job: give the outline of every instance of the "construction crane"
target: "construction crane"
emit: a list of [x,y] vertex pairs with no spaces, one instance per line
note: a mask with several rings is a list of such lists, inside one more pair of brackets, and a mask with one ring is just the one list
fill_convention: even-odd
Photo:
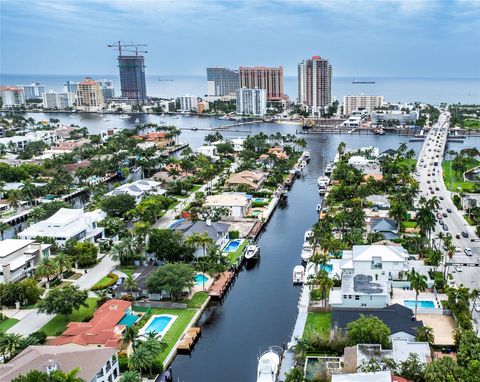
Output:
[[114,43],[106,46],[113,48],[118,48],[119,56],[122,56],[122,52],[131,52],[138,56],[138,53],[148,53],[148,51],[144,50],[138,50],[138,46],[139,47],[149,46],[146,44],[141,44],[135,43],[131,41],[127,42],[118,41]]

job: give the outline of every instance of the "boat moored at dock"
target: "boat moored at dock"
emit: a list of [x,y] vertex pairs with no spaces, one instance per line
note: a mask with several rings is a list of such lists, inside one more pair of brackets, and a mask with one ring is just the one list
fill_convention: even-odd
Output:
[[262,354],[259,358],[257,372],[257,382],[276,382],[280,364],[280,355],[273,348],[269,348],[267,351]]
[[309,243],[314,236],[314,235],[313,231],[309,230],[305,232],[304,237],[304,242],[308,242]]
[[310,155],[309,151],[304,151],[302,156],[304,160],[308,163],[311,159],[311,155]]
[[293,280],[293,284],[303,284],[304,280],[305,273],[305,269],[302,265],[298,265],[294,267],[293,272],[292,278]]
[[327,187],[330,181],[330,178],[327,176],[320,176],[317,180],[319,191],[320,194],[325,194],[327,190]]
[[326,167],[324,173],[326,176],[330,176],[332,174],[333,170],[333,163],[331,162],[329,162]]
[[251,261],[256,260],[259,258],[260,254],[260,247],[256,245],[252,244],[246,247],[244,254],[246,261]]
[[312,245],[310,243],[306,242],[303,245],[301,253],[301,257],[303,261],[308,262],[313,255],[314,253],[314,249]]

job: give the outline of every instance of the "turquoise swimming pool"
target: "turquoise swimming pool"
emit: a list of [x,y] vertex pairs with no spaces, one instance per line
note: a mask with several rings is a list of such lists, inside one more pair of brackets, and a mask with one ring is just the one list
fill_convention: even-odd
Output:
[[196,274],[194,277],[194,285],[197,286],[201,286],[209,280],[209,278],[202,274]]
[[162,336],[166,333],[173,323],[177,317],[177,316],[165,314],[155,315],[150,318],[143,328],[139,331],[139,335],[142,336],[148,333],[156,333],[157,336]]
[[[430,300],[418,300],[417,303],[417,308],[435,308],[435,304],[434,301]],[[415,300],[404,300],[404,305],[409,308],[414,309],[415,307]]]
[[242,241],[239,239],[234,240],[230,241],[224,249],[223,252],[235,252],[240,245]]
[[322,265],[321,268],[323,270],[328,271],[326,272],[331,273],[333,269],[333,265],[329,264],[324,264],[326,265]]

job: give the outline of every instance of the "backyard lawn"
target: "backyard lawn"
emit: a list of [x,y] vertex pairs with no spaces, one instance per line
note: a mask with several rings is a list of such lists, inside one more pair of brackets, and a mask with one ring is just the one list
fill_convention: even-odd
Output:
[[[65,316],[61,315],[57,315],[39,330],[45,332],[49,336],[53,336],[61,334],[65,330],[67,326],[67,322]],[[70,318],[70,321],[82,322],[86,319],[92,316],[96,308],[96,304],[97,298],[88,298],[87,301],[88,307],[83,307],[73,312]]]
[[243,240],[242,244],[239,245],[235,251],[231,252],[228,253],[228,260],[230,264],[235,265],[236,265],[239,259],[242,255],[245,247],[249,244],[249,240],[245,240],[247,239]]
[[403,221],[402,224],[403,227],[406,228],[416,228],[417,226],[417,222],[415,221]]
[[194,294],[191,299],[183,301],[187,304],[188,308],[200,308],[205,301],[206,301],[208,297],[208,293],[206,292],[201,291]]
[[312,334],[320,334],[327,338],[330,332],[331,314],[330,312],[310,312],[308,314],[306,323],[303,335],[304,338],[308,338]]
[[[162,339],[162,341],[166,343],[167,347],[162,353],[159,359],[163,362],[174,346],[182,334],[186,327],[193,317],[197,309],[180,309],[158,308],[151,308],[150,312],[153,315],[164,314],[168,314],[177,316],[174,322],[170,328]],[[134,310],[145,311],[143,308],[132,307]]]
[[127,275],[128,276],[132,276],[132,275],[138,267],[134,266],[125,266],[123,267],[117,267],[117,270]]
[[8,318],[0,322],[0,332],[8,330],[10,328],[16,324],[20,320],[13,318]]
[[[463,181],[462,177],[456,174],[450,167],[450,161],[447,160],[442,162],[443,176],[444,181],[446,188],[450,191],[457,191],[462,190],[466,192],[470,192],[473,191],[475,183],[466,181]],[[473,158],[468,164],[467,170],[471,169],[479,165],[479,161]]]

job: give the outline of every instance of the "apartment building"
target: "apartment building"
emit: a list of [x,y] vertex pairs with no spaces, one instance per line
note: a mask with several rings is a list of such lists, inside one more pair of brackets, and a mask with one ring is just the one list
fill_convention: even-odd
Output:
[[266,99],[269,101],[281,101],[284,97],[284,82],[283,67],[270,67],[257,66],[253,67],[239,67],[240,83],[240,88],[246,88],[253,89],[257,88],[266,90]]

